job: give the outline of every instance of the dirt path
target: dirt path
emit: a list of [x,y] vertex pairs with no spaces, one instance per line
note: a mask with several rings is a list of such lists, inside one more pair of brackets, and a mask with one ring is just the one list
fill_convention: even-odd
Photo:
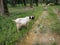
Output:
[[50,26],[52,22],[46,18],[49,16],[49,15],[47,11],[43,11],[43,13],[42,14],[32,27],[32,28],[29,33],[28,33],[24,39],[17,43],[19,44],[16,45],[53,45],[55,43],[56,39],[55,40],[53,33],[52,35]]

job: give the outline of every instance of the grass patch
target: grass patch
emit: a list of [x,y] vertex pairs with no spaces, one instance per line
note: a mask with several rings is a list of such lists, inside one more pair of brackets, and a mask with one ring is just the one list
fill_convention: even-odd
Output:
[[[9,7],[10,16],[9,17],[1,16],[0,17],[0,44],[2,45],[6,44],[7,45],[15,45],[15,41],[16,42],[24,37],[26,34],[31,28],[34,23],[38,18],[41,14],[43,10],[43,7],[41,6],[37,7],[34,7],[34,10],[29,10],[31,9],[27,10],[24,10],[24,8],[21,8],[21,9],[18,7],[15,8]],[[11,20],[18,18],[27,16],[31,16],[29,15],[34,15],[35,16],[35,20],[30,22],[29,25],[28,29],[22,28],[22,30],[18,33],[16,32],[16,28],[15,23]]]
[[60,35],[60,21],[58,19],[57,14],[56,14],[53,12],[52,7],[48,7],[49,16],[49,20],[50,18],[53,23],[51,25],[52,32],[56,33]]
[[55,42],[51,45],[57,45],[57,43]]

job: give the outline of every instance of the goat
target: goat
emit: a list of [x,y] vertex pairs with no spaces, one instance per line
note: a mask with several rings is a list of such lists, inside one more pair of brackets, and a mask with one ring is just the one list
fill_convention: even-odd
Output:
[[35,17],[33,16],[27,16],[23,18],[18,18],[14,20],[12,20],[16,23],[17,31],[18,33],[19,31],[19,30],[22,26],[26,26],[27,27],[31,19],[33,20]]

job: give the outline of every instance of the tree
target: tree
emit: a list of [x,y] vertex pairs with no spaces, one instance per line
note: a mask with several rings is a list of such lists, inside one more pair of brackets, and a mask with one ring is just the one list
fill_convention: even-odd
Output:
[[55,3],[57,6],[59,1],[57,0],[55,0]]
[[10,0],[12,6],[15,7],[17,2],[16,0]]
[[38,6],[38,0],[35,0],[36,6]]
[[33,5],[33,0],[30,0],[30,6],[32,9]]
[[7,3],[6,2],[8,1],[4,0],[0,0],[0,6],[1,14],[4,15],[9,15],[8,8],[7,7]]
[[23,3],[25,7],[26,5],[26,0],[23,0]]
[[3,0],[4,12],[5,15],[9,15],[7,4],[7,1],[5,0]]

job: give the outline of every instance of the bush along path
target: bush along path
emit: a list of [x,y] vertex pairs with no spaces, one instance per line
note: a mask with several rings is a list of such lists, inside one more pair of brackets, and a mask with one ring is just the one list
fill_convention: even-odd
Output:
[[32,27],[33,28],[29,31],[24,39],[19,41],[17,44],[18,45],[57,45],[56,39],[54,34],[52,32],[52,26],[54,23],[53,17],[50,16],[49,10],[46,10],[49,8],[45,9],[44,7],[44,10],[42,14]]

